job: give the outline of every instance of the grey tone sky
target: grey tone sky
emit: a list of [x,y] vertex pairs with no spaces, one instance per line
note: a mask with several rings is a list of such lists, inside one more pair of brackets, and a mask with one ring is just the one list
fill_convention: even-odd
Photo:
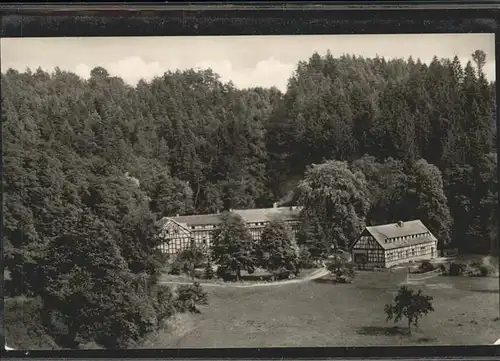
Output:
[[277,36],[147,37],[136,37],[50,38],[1,38],[1,64],[2,72],[11,67],[22,71],[29,67],[34,70],[39,66],[46,70],[51,70],[57,66],[64,70],[72,71],[84,77],[88,76],[90,69],[99,65],[104,67],[113,75],[121,76],[127,83],[134,84],[141,78],[150,79],[168,70],[211,67],[214,71],[220,74],[223,80],[231,80],[239,87],[261,86],[265,87],[276,86],[284,91],[288,79],[292,74],[298,61],[308,59],[315,50],[324,55],[329,48],[334,57],[345,53],[373,57],[378,55],[390,58],[412,56],[428,63],[435,54],[440,58],[450,58],[457,55],[464,64],[471,59],[471,53],[478,48],[487,53],[487,64],[484,70],[490,80],[495,80],[495,50],[493,34],[416,34],[408,35],[345,35]]

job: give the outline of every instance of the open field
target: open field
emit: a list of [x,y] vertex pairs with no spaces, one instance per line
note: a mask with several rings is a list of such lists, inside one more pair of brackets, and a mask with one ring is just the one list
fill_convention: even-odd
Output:
[[422,320],[419,330],[414,331],[412,336],[407,336],[404,322],[396,325],[385,322],[384,305],[392,300],[399,284],[405,280],[405,271],[395,272],[361,272],[353,284],[333,284],[326,278],[304,283],[283,285],[270,288],[208,288],[210,305],[203,308],[200,315],[179,315],[168,329],[149,340],[145,346],[154,348],[185,347],[253,347],[302,346],[372,346],[492,344],[498,339],[500,327],[499,314],[499,278],[439,277],[433,278],[418,286],[426,293],[434,297],[435,311]]

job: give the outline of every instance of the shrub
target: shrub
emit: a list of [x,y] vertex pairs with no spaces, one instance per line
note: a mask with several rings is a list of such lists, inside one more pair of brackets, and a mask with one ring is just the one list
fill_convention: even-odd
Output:
[[299,262],[300,268],[306,269],[311,268],[313,268],[315,265],[314,261],[310,252],[307,248],[308,247],[301,246],[299,252]]
[[279,268],[281,269],[274,270],[272,273],[274,279],[277,280],[287,279],[291,277],[290,276],[295,274],[295,271],[284,268]]
[[481,265],[479,268],[479,272],[481,277],[488,277],[491,273],[491,268],[485,265]]
[[213,279],[215,275],[213,270],[211,262],[207,262],[204,271],[204,275],[205,279]]
[[187,312],[200,313],[200,312],[197,306],[200,305],[204,305],[208,304],[208,296],[199,283],[195,282],[194,284],[190,285],[181,285],[177,287],[176,292],[175,307],[178,312]]
[[419,265],[418,269],[419,273],[424,273],[429,272],[435,270],[435,267],[430,261],[426,260]]
[[466,272],[468,276],[473,277],[486,277],[490,275],[492,271],[491,267],[489,267],[485,265],[480,262],[475,261],[470,263],[469,263],[466,268]]
[[161,324],[163,320],[167,319],[172,316],[175,312],[174,295],[170,287],[164,286],[158,286],[153,292],[154,298],[153,307],[155,308],[157,320],[159,325]]
[[180,275],[182,268],[182,267],[179,263],[179,262],[174,261],[171,266],[170,268],[170,272],[169,273],[173,275]]
[[220,265],[217,269],[216,273],[218,277],[225,281],[233,280],[235,278],[232,274],[230,270],[225,267],[221,266]]
[[350,283],[355,276],[355,272],[353,264],[349,262],[346,262],[345,258],[337,255],[330,259],[327,265],[327,268],[335,278],[338,283]]
[[461,276],[464,274],[466,267],[464,264],[458,263],[454,263],[454,262],[450,264],[448,275],[453,276]]
[[203,267],[206,259],[206,253],[204,248],[198,245],[193,242],[189,248],[183,250],[176,255],[171,267],[171,274],[178,275],[181,273],[185,273],[190,275],[193,279],[195,276],[195,269],[198,268]]

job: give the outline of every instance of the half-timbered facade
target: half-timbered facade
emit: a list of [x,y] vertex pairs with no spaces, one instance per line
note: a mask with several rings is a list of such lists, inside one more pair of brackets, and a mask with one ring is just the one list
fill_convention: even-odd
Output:
[[420,220],[414,220],[412,221],[367,227],[363,231],[357,241],[352,245],[351,250],[353,261],[360,268],[372,268],[376,267],[387,268],[413,261],[432,259],[437,256],[437,239],[425,226]]
[[[191,215],[171,217],[165,217],[160,220],[160,235],[164,241],[159,247],[162,252],[171,255],[175,254],[189,247],[192,243],[209,247],[211,243],[213,233],[219,226],[221,222],[221,214],[205,214],[203,215]],[[276,205],[272,208],[232,210],[230,211],[237,214],[245,221],[252,237],[255,241],[259,240],[266,225],[274,218],[278,218],[284,221],[289,227],[294,239],[297,233],[299,225],[299,221],[300,207],[277,207]]]

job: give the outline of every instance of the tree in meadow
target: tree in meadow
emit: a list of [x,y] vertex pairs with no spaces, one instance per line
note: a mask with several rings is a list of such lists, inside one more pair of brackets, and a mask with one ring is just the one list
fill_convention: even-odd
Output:
[[401,286],[397,294],[394,299],[393,303],[385,305],[384,310],[387,316],[387,321],[392,320],[396,323],[404,318],[407,320],[408,332],[411,336],[411,326],[419,327],[417,326],[421,318],[434,310],[432,303],[433,299],[431,296],[424,295],[420,289],[416,292],[406,286]]

